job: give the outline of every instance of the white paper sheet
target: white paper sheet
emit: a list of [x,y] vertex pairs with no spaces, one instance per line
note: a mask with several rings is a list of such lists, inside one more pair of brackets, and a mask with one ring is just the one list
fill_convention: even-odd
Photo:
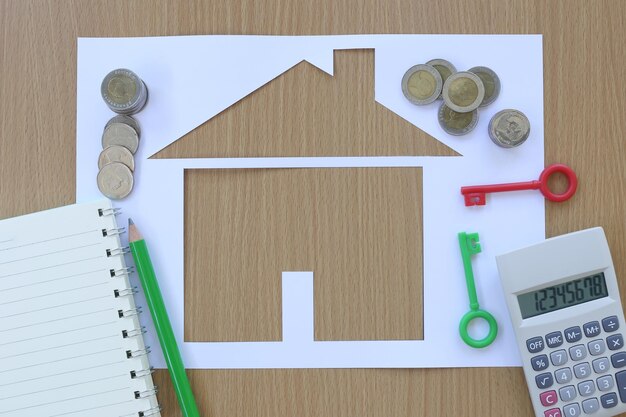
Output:
[[[136,116],[142,127],[142,140],[136,158],[135,188],[130,197],[115,204],[138,222],[148,242],[168,310],[187,368],[310,368],[515,366],[521,365],[495,265],[495,255],[545,238],[544,198],[536,191],[489,195],[486,207],[465,207],[459,191],[460,186],[536,179],[544,167],[542,39],[540,35],[358,35],[286,37],[264,36],[215,36],[78,39],[77,133],[77,201],[84,201],[101,197],[95,182],[102,127],[113,114],[100,98],[100,83],[108,71],[122,66],[136,71],[148,86],[150,97],[147,107]],[[283,340],[275,342],[235,342],[195,343],[183,341],[184,318],[183,191],[184,169],[197,168],[279,168],[338,167],[423,167],[424,232],[424,341],[313,341],[313,283],[316,271],[304,272],[283,271]],[[370,48],[375,50],[375,100],[458,152],[462,157],[358,157],[236,158],[153,160],[149,157],[303,60],[332,75],[334,50]],[[501,78],[502,91],[495,103],[480,111],[480,120],[474,132],[459,138],[443,133],[437,122],[437,104],[416,108],[403,97],[399,84],[403,74],[410,66],[440,57],[448,59],[460,69],[481,65],[491,67]],[[486,349],[471,349],[458,336],[458,322],[469,307],[457,237],[458,231],[479,232],[483,251],[472,258],[480,306],[494,314],[500,326],[496,341]],[[494,113],[505,108],[516,108],[528,115],[532,128],[528,142],[516,149],[500,149],[487,138],[487,125]],[[154,352],[151,359],[154,366],[165,367],[149,317],[144,314]]]

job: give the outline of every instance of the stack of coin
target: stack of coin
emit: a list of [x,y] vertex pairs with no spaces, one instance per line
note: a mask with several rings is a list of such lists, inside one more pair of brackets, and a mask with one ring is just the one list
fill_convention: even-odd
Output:
[[490,121],[488,129],[489,135],[492,140],[495,144],[504,148],[511,148],[519,146],[528,139],[530,132],[530,123],[525,114],[520,111],[512,109],[505,109],[495,114]]
[[412,103],[418,105],[430,104],[439,98],[444,99],[439,109],[438,116],[439,122],[444,131],[452,135],[465,135],[474,129],[478,122],[478,108],[489,105],[498,97],[500,90],[500,81],[497,75],[490,69],[486,67],[474,67],[467,71],[458,72],[453,64],[443,59],[433,59],[424,64],[415,65],[406,72],[402,80],[402,90],[406,98]]
[[102,194],[111,199],[122,199],[129,195],[134,185],[134,178],[133,174],[135,167],[134,155],[138,148],[140,131],[137,121],[130,116],[120,115],[112,118],[106,125],[102,137],[102,149],[98,161],[99,172],[97,178],[98,187]]
[[148,97],[148,91],[144,82],[133,72],[127,69],[121,68],[112,71],[106,75],[101,85],[101,95],[105,102],[111,110],[119,114],[130,115],[137,113],[143,108],[147,101]]
[[134,174],[135,166],[134,155],[139,146],[140,130],[138,122],[130,116],[140,111],[146,104],[148,97],[148,91],[144,82],[132,71],[120,67],[108,73],[103,80],[101,86],[101,96],[109,108],[118,114],[106,123],[102,137],[102,149],[98,161],[99,172],[97,178],[98,187],[102,194],[111,199],[122,199],[129,195],[134,185]]

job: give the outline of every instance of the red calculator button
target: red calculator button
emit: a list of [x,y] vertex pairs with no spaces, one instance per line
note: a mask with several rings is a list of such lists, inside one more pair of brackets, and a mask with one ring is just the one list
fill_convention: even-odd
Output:
[[540,400],[543,406],[548,406],[556,404],[558,401],[558,399],[556,391],[552,390],[553,391],[548,391],[541,394],[540,395]]
[[544,416],[547,417],[562,417],[561,410],[558,408],[554,408],[544,412]]

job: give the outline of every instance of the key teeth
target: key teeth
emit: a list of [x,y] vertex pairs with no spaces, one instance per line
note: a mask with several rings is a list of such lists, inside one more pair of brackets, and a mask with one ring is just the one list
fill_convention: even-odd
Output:
[[486,194],[480,193],[473,193],[469,194],[465,194],[465,204],[466,206],[485,205],[486,203]]
[[481,252],[481,246],[479,242],[479,234],[477,233],[468,233],[466,236],[467,242],[467,246],[471,253],[472,254],[476,254]]

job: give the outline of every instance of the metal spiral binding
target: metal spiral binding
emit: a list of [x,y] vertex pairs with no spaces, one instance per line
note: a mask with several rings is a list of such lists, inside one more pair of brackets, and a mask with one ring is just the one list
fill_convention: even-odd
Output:
[[130,247],[126,246],[124,247],[111,249],[107,249],[106,251],[107,257],[109,257],[123,255],[130,253]]
[[135,269],[132,265],[131,267],[127,267],[119,269],[110,269],[110,273],[111,277],[127,276],[135,272]]
[[147,331],[145,326],[141,326],[141,328],[139,329],[134,329],[129,331],[127,330],[122,330],[122,334],[123,338],[130,338],[140,336],[146,333]]
[[139,399],[146,398],[153,396],[155,396],[158,392],[158,387],[154,386],[152,389],[144,391],[134,391],[134,393],[135,399]]
[[126,229],[125,227],[118,227],[120,228],[102,229],[102,233],[103,237],[120,235],[124,233],[125,233]]
[[138,315],[142,313],[142,311],[141,307],[136,307],[136,308],[128,310],[118,310],[118,314],[120,318],[130,317]]
[[138,413],[138,417],[146,417],[156,415],[162,411],[162,407],[158,406],[150,409],[149,410],[141,411]]
[[128,296],[133,296],[138,293],[138,290],[136,286],[135,287],[122,289],[123,290],[116,289],[114,290],[114,294],[115,298],[123,297]]
[[135,358],[142,356],[148,355],[151,351],[149,346],[144,349],[137,350],[133,351],[129,350],[126,351],[126,355],[128,359]]
[[107,216],[113,216],[117,215],[121,213],[121,210],[122,209],[114,207],[116,208],[112,208],[98,209],[98,213],[100,217]]
[[[115,298],[124,297],[133,297],[138,291],[137,286],[128,288],[114,289],[114,294]],[[130,379],[147,378],[154,372],[153,366],[146,369],[130,370]],[[111,278],[128,276],[135,271],[135,267],[126,267],[117,269],[109,269]],[[155,396],[159,390],[155,386],[144,391],[134,391],[134,398],[140,400]],[[146,331],[144,326],[129,330],[122,330],[122,336],[124,339],[136,337],[141,337]],[[150,346],[143,349],[135,350],[126,350],[126,355],[128,359],[135,359],[146,356],[150,353]],[[102,237],[118,236],[126,232],[126,227],[119,227],[115,228],[105,228],[101,229]],[[137,316],[143,312],[140,306],[129,310],[118,309],[118,314],[119,318],[126,318]],[[118,256],[123,256],[130,252],[129,246],[105,250],[107,258]],[[136,413],[137,417],[146,417],[159,415],[162,408],[158,406]],[[108,216],[115,216],[121,213],[121,209],[117,208],[98,209],[99,217]]]
[[133,379],[142,378],[150,375],[155,372],[154,371],[154,367],[150,367],[150,368],[137,371],[138,370],[131,370],[130,373],[131,379]]

